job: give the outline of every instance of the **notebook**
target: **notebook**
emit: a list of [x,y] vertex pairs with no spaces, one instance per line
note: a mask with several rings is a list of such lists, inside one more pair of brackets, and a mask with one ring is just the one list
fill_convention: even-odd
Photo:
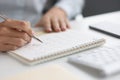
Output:
[[43,35],[40,36],[39,34],[37,37],[44,42],[42,43],[41,43],[34,39],[32,39],[31,43],[30,43],[27,45],[14,51],[9,52],[10,55],[23,62],[24,63],[31,65],[47,61],[51,60],[65,56],[81,51],[95,47],[99,46],[105,43],[105,39],[101,38],[97,38],[92,36],[89,35],[91,34],[82,33],[78,31],[72,30],[68,30],[68,31],[56,33],[51,33]]
[[30,70],[28,70],[24,72],[20,73],[10,77],[8,77],[4,79],[1,80],[84,80],[77,77],[79,76],[77,76],[73,74],[63,67],[59,65],[55,64],[52,65],[45,66],[43,67],[37,68]]

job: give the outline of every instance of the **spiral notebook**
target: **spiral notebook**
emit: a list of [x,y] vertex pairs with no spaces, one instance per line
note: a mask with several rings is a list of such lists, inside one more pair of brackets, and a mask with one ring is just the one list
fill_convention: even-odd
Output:
[[89,49],[95,47],[99,46],[105,43],[105,39],[101,38],[96,38],[96,37],[89,34],[83,33],[77,32],[79,31],[72,30],[68,30],[68,31],[56,33],[51,33],[39,36],[36,37],[40,38],[43,42],[44,43],[41,43],[34,39],[32,39],[31,43],[30,43],[27,45],[14,51],[9,52],[10,55],[23,62],[31,65],[51,60],[65,56],[76,53],[77,52]]

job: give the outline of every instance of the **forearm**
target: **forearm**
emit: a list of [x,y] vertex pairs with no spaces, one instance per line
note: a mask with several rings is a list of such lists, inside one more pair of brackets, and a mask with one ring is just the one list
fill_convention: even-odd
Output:
[[75,17],[77,15],[81,13],[82,13],[82,11],[84,4],[84,0],[74,0],[74,3],[73,0],[60,0],[56,3],[55,7],[56,6],[64,10],[66,13],[69,19],[71,19]]

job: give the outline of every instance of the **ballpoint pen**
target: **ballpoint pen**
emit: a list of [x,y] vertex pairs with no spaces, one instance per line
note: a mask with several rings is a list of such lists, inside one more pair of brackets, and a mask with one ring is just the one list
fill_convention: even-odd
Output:
[[[42,43],[43,43],[41,40],[34,35],[32,35],[32,39],[33,38],[37,40]],[[1,18],[5,20],[10,19],[2,15],[0,15]]]

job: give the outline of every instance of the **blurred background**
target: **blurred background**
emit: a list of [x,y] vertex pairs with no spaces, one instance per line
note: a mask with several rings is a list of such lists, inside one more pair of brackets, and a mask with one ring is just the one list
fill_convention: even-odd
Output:
[[88,16],[95,15],[108,12],[116,11],[120,10],[120,0],[85,0],[85,6],[83,10],[83,16],[86,16],[84,17]]

